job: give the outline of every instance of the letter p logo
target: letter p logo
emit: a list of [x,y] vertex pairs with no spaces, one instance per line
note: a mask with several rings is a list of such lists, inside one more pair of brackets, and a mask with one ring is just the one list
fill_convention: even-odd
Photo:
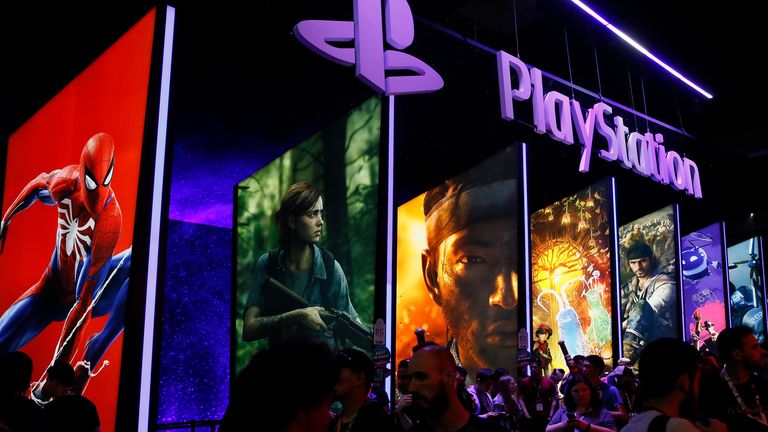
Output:
[[[345,21],[307,20],[299,22],[294,28],[294,32],[299,41],[317,54],[327,59],[346,66],[356,65],[356,76],[378,92],[387,95],[426,93],[436,91],[443,87],[443,80],[437,72],[421,60],[409,54],[399,51],[411,45],[414,37],[414,25],[412,13],[406,0],[386,0],[384,11],[386,26],[382,29],[382,17],[381,2],[377,0],[354,0],[354,22]],[[402,70],[414,72],[414,75],[401,75],[386,77],[385,71]],[[355,48],[341,48],[331,45],[332,42],[348,42],[355,41]],[[386,42],[396,50],[384,50],[384,31],[386,31]]]

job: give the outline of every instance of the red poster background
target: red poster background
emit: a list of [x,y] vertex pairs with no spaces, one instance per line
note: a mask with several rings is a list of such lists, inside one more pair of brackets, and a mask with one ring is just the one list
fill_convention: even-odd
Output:
[[[154,10],[149,13],[12,135],[9,140],[2,213],[7,209],[27,183],[43,172],[47,173],[65,166],[79,163],[80,154],[86,141],[97,132],[106,132],[115,139],[115,167],[111,185],[122,210],[122,231],[115,250],[116,254],[130,247],[132,243],[142,142],[146,109],[155,14]],[[56,208],[37,203],[14,217],[8,232],[4,252],[0,257],[0,311],[5,311],[32,285],[39,280],[50,260],[55,244],[57,221]],[[102,359],[110,362],[101,373],[92,378],[84,394],[96,404],[101,419],[102,431],[114,431],[122,348],[122,334],[108,348]],[[54,322],[21,349],[34,359],[33,381],[40,379],[51,360],[64,322]],[[103,327],[107,317],[100,317],[90,321],[85,331],[83,340]],[[82,345],[75,356],[75,362],[84,353]]]

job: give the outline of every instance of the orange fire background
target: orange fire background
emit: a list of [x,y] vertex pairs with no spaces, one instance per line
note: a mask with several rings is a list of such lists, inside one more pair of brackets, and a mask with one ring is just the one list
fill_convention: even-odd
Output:
[[421,253],[427,247],[423,208],[424,193],[398,208],[397,239],[397,266],[396,285],[397,289],[396,308],[395,367],[400,360],[410,357],[412,347],[417,344],[414,331],[418,328],[424,328],[427,339],[445,345],[447,334],[446,325],[439,306],[430,298],[423,279],[421,267]]

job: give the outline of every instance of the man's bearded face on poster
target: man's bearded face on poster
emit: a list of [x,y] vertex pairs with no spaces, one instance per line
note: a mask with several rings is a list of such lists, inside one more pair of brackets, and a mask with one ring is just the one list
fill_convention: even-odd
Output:
[[465,184],[447,182],[447,186],[431,190],[425,200],[428,246],[422,256],[422,268],[427,288],[431,296],[442,309],[443,315],[450,332],[458,343],[462,362],[478,367],[512,367],[517,349],[518,261],[517,249],[516,182],[513,178],[469,186]]

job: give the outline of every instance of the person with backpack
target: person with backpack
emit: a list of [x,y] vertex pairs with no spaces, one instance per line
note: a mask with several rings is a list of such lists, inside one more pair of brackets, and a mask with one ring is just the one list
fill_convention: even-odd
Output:
[[687,415],[696,416],[700,377],[699,354],[693,346],[673,338],[660,338],[646,345],[639,358],[640,389],[644,410],[639,414],[632,417],[627,425],[621,430],[625,432],[722,432],[729,430],[725,424],[717,420],[697,418],[695,424],[685,417]]
[[349,298],[349,289],[344,272],[331,253],[317,245],[320,240],[324,223],[323,199],[319,190],[309,182],[299,182],[290,186],[283,197],[279,208],[274,216],[279,232],[279,248],[262,255],[255,266],[254,284],[246,301],[242,338],[246,341],[253,341],[268,337],[270,346],[297,341],[326,344],[332,349],[340,348],[322,317],[327,308],[345,314],[349,320],[359,323],[360,319]]

